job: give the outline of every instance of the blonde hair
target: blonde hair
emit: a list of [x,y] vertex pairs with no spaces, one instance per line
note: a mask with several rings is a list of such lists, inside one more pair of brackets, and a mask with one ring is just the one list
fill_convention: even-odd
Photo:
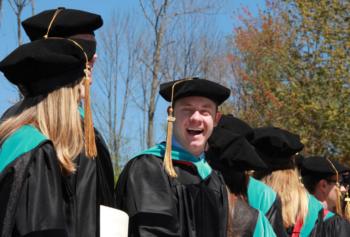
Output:
[[38,130],[46,136],[52,141],[56,151],[59,162],[63,172],[69,173],[73,173],[76,169],[75,165],[73,161],[83,149],[84,145],[82,122],[78,109],[79,93],[79,84],[63,87],[51,92],[45,97],[41,96],[30,98],[24,98],[16,113],[1,123],[0,128],[0,144],[16,130],[22,126],[28,124],[35,126]]
[[261,179],[263,182],[273,188],[281,198],[282,208],[282,214],[284,226],[286,228],[293,226],[296,222],[298,218],[305,220],[308,210],[308,196],[306,190],[299,179],[299,175],[297,169],[288,169],[286,170],[280,170],[274,171]]

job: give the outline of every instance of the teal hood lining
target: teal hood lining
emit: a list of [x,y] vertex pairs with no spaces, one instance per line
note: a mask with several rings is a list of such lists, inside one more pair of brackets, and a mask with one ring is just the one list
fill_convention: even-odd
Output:
[[[185,150],[176,146],[172,146],[172,150],[171,154],[173,160],[190,162],[191,163],[196,167],[198,174],[201,178],[203,180],[207,178],[211,173],[212,169],[205,159],[206,158],[199,158],[194,156]],[[161,144],[157,144],[153,147],[142,152],[138,155],[136,156],[145,155],[153,155],[163,159],[165,152],[165,143],[159,143]]]
[[3,143],[0,149],[0,173],[11,163],[19,157],[25,153],[31,151],[44,141],[49,139],[41,133],[38,129],[31,125],[24,125],[18,129],[7,138]]

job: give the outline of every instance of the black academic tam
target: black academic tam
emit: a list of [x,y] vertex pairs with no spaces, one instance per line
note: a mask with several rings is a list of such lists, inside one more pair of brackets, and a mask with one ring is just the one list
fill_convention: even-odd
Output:
[[101,27],[103,23],[102,17],[100,15],[80,10],[72,9],[68,9],[61,7],[60,8],[54,9],[46,10],[23,21],[22,25],[24,29],[31,41],[37,40],[46,37],[55,37],[72,38],[81,44],[87,54],[90,60],[96,52],[96,40],[94,36],[94,31]]
[[173,102],[181,98],[192,96],[198,96],[205,97],[213,101],[218,105],[224,102],[230,95],[230,90],[227,88],[215,82],[206,79],[202,79],[197,77],[193,77],[164,83],[160,85],[160,89],[159,93],[166,101],[171,102],[173,92]]
[[43,38],[48,31],[49,24],[53,18],[55,13],[57,14],[57,15],[53,22],[49,32],[48,37],[68,37],[73,35],[82,34],[94,34],[94,31],[101,27],[103,25],[103,21],[100,15],[80,10],[72,9],[68,9],[61,7],[57,9],[54,9],[46,10],[23,21],[22,25],[30,40],[35,40]]
[[[302,176],[309,175],[316,175],[326,177],[334,175],[336,175],[336,171],[339,173],[340,174],[344,172],[350,171],[350,168],[342,164],[335,160],[321,156],[312,156],[304,158],[300,164],[301,172]],[[334,167],[336,170],[335,172]]]
[[84,71],[87,61],[82,49],[70,40],[61,38],[50,38],[35,41],[22,45],[16,49],[0,62],[0,69],[8,80],[23,90],[24,89],[26,96],[35,96],[48,93],[59,88],[82,80],[84,76]]

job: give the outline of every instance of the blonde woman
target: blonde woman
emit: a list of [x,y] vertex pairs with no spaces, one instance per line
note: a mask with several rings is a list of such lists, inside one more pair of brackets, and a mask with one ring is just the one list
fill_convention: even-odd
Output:
[[350,236],[350,231],[349,224],[338,216],[331,212],[326,211],[323,207],[321,203],[316,200],[313,196],[309,194],[300,181],[298,172],[295,166],[293,156],[304,148],[298,136],[285,130],[273,127],[263,127],[254,130],[254,138],[252,142],[260,156],[268,166],[268,170],[263,172],[256,172],[255,177],[262,180],[265,183],[270,186],[279,194],[282,204],[282,213],[284,226],[291,237],[324,236]]
[[[0,125],[0,142],[1,146],[0,157],[0,236],[98,236],[97,213],[97,205],[102,198],[98,192],[99,186],[105,185],[99,176],[98,155],[103,150],[99,141],[96,146],[89,105],[89,90],[91,79],[87,70],[87,57],[81,46],[72,40],[49,38],[22,45],[0,62],[0,69],[9,81],[19,87],[24,94],[23,100]],[[79,112],[79,103],[83,98],[85,107],[84,111]],[[84,128],[81,113],[84,113]]]

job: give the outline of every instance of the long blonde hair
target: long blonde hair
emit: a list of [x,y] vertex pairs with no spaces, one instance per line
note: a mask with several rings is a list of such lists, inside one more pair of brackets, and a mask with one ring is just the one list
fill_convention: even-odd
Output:
[[15,131],[22,126],[28,124],[35,126],[38,130],[46,136],[53,142],[61,168],[66,173],[73,173],[76,169],[75,165],[73,161],[83,149],[84,145],[82,122],[78,109],[79,93],[79,84],[75,84],[57,89],[46,96],[41,96],[24,98],[15,114],[4,120],[0,125],[0,144]]
[[306,190],[299,179],[298,171],[295,169],[289,169],[285,170],[278,170],[271,173],[263,177],[261,181],[273,188],[277,192],[281,199],[282,207],[282,214],[284,226],[287,228],[293,226],[296,222],[298,218],[305,220],[308,210],[308,198]]

